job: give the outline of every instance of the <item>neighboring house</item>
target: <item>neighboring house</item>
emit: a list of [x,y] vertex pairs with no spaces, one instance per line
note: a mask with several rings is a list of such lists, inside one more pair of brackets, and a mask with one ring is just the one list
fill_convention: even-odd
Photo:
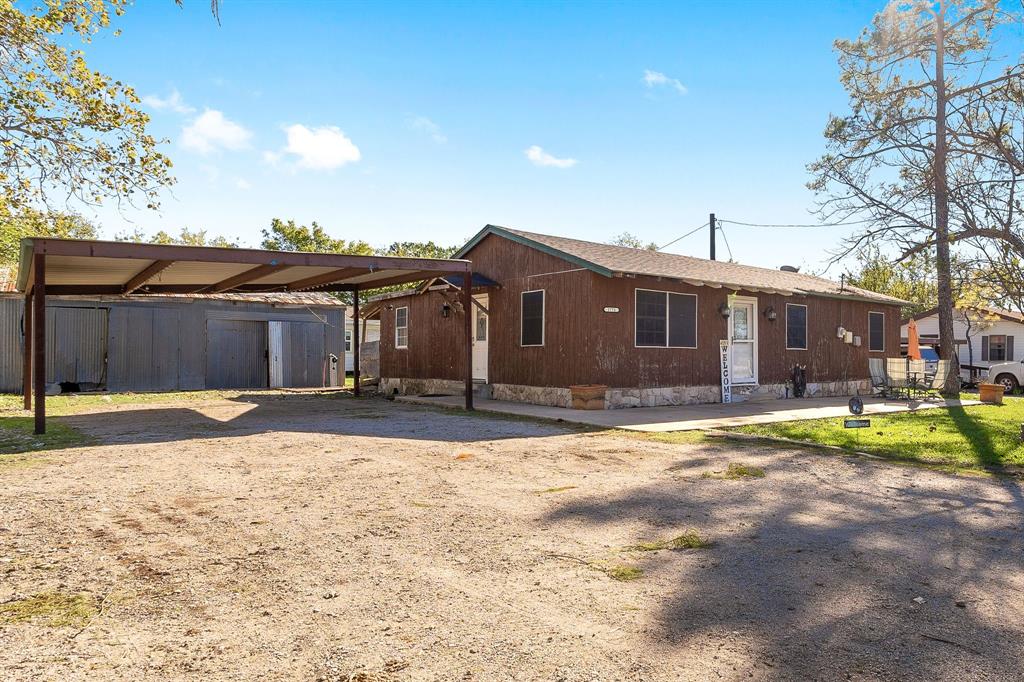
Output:
[[[1016,346],[1017,339],[1024,339],[1024,315],[1006,310],[978,306],[954,310],[954,340],[961,369],[961,375],[966,379],[975,381],[983,377],[992,364],[1022,359],[1024,351]],[[938,309],[934,308],[912,317],[916,321],[921,344],[938,348],[939,338]],[[901,325],[901,339],[906,344],[909,319]]]
[[[313,387],[341,385],[336,359],[345,352],[342,329],[345,305],[329,294],[314,293],[204,294],[75,297],[47,296],[47,384],[53,392],[63,383],[63,390],[148,391],[284,387]],[[24,296],[5,292],[0,295],[0,392],[18,392],[22,387],[23,319]]]
[[[348,374],[354,371],[354,356],[352,335],[354,326],[352,321],[351,312],[347,312],[345,322],[345,370]],[[360,329],[360,344],[377,342],[380,337],[380,324],[378,320],[361,320]],[[361,368],[364,374],[365,374],[365,368]]]
[[[726,339],[735,397],[786,397],[795,366],[805,366],[808,395],[841,395],[870,392],[868,357],[899,356],[900,300],[809,275],[550,236],[488,225],[455,256],[473,260],[474,282],[472,373],[477,383],[487,385],[493,398],[563,406],[570,405],[570,385],[606,384],[606,407],[721,402],[721,341]],[[389,393],[460,393],[466,364],[464,314],[457,278],[448,278],[403,294],[390,294],[366,305],[366,314],[381,319],[380,388]]]

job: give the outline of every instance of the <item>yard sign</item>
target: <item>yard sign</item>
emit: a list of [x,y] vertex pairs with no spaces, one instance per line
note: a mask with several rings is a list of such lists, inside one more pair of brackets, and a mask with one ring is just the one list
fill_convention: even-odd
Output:
[[730,344],[728,340],[720,340],[721,383],[722,393],[722,403],[731,403],[731,377],[730,354],[729,350]]

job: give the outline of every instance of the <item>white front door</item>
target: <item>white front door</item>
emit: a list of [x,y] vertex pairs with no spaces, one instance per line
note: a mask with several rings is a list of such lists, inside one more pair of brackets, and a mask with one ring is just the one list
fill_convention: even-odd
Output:
[[733,301],[729,323],[730,331],[732,371],[732,383],[737,384],[757,384],[757,299],[736,297]]
[[474,301],[480,305],[473,305],[473,351],[472,355],[473,363],[473,379],[486,383],[488,379],[488,345],[489,323],[488,315],[480,308],[488,309],[489,299],[487,295],[474,296]]

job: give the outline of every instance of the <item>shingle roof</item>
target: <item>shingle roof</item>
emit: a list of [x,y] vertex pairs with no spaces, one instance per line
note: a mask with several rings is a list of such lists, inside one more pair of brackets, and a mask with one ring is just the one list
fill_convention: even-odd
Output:
[[906,303],[899,299],[816,276],[720,261],[714,261],[688,256],[619,246],[529,232],[500,226],[488,225],[454,256],[460,259],[488,234],[499,235],[550,253],[607,276],[619,274],[633,274],[677,279],[695,285],[787,294],[851,298],[891,304]]
[[[969,308],[990,315],[996,316],[1011,322],[1016,322],[1024,324],[1024,314],[1019,312],[980,305],[958,307],[959,311]],[[901,321],[901,324],[907,324],[910,319],[917,321],[936,315],[939,309],[935,307]]]

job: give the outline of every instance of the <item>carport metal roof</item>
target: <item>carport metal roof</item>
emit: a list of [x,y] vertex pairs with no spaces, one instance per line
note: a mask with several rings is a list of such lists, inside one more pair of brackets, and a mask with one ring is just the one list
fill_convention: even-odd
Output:
[[46,293],[53,295],[85,295],[147,293],[189,293],[335,291],[355,291],[420,281],[441,275],[469,272],[472,264],[466,260],[393,257],[275,251],[237,248],[203,247],[39,238],[23,239],[16,290],[24,292],[31,288],[34,256],[41,255],[46,257]]
[[[46,295],[208,294],[270,292],[353,291],[353,320],[359,324],[359,291],[422,281],[445,275],[466,275],[462,281],[473,282],[472,267],[469,260],[370,256],[214,247],[201,247],[32,237],[22,240],[16,290],[26,294],[24,361],[25,408],[31,408],[31,388],[35,393],[35,433],[45,433],[45,331],[45,299]],[[471,316],[466,313],[464,327],[466,354],[465,408],[472,409],[472,340]],[[355,394],[359,394],[358,329],[353,333]],[[463,287],[466,312],[471,308],[471,285]]]

